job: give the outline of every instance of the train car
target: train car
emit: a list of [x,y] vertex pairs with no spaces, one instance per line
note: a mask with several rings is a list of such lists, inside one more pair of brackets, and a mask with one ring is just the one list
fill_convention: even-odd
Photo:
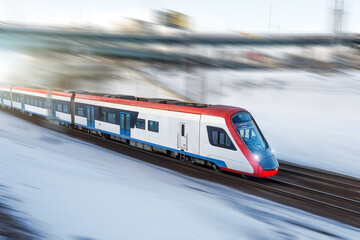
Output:
[[6,107],[10,108],[12,107],[11,98],[11,88],[10,86],[0,85],[0,104],[2,107]]
[[251,114],[244,109],[235,107],[182,102],[175,100],[143,98],[137,98],[133,96],[117,95],[106,95],[94,93],[80,93],[17,87],[0,86],[1,106],[17,109],[22,112],[47,117],[52,117],[58,120],[60,124],[80,129],[151,151],[158,152],[199,164],[210,166],[217,170],[221,170],[258,177],[268,177],[277,174],[279,165],[267,142]]
[[64,125],[68,126],[72,124],[73,124],[72,115],[72,109],[71,104],[74,93],[61,91],[51,91],[51,109],[50,114],[51,112],[51,117],[56,118],[59,122],[60,125]]
[[49,95],[48,91],[44,89],[27,88],[21,87],[12,87],[11,93],[12,99],[12,107],[17,110],[31,114],[33,114],[44,117],[48,117],[49,115],[48,103]]
[[189,159],[198,163],[212,166],[217,169],[259,177],[268,177],[276,174],[278,170],[278,163],[264,137],[252,116],[244,109],[226,106],[184,103],[173,100],[155,99],[125,99],[121,97],[108,97],[85,94],[76,94],[74,101],[74,125],[82,129],[87,129],[93,132],[127,142],[131,145],[162,152]]

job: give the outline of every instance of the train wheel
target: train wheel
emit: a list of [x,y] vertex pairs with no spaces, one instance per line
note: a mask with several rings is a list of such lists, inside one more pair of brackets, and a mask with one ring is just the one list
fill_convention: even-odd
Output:
[[217,172],[221,172],[221,170],[217,165],[213,163],[212,166],[213,170]]

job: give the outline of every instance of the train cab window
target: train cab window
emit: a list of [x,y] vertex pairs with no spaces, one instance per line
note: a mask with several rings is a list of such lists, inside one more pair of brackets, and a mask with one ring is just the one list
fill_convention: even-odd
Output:
[[98,120],[106,122],[107,120],[106,115],[107,117],[106,112],[100,112],[100,119]]
[[137,128],[145,130],[145,119],[137,118],[136,121],[136,128]]
[[69,113],[68,108],[68,106],[67,105],[63,105],[63,112],[65,113]]
[[116,121],[116,115],[112,113],[108,113],[108,122],[110,123],[114,123],[115,125]]
[[61,104],[57,104],[57,110],[58,112],[62,112],[62,105]]
[[154,132],[159,132],[159,122],[150,120],[148,122],[148,130]]
[[78,116],[82,116],[83,118],[84,114],[84,109],[83,108],[79,108],[77,109],[78,113]]
[[236,149],[230,138],[224,129],[216,127],[208,126],[207,125],[208,137],[209,141],[211,145],[223,148],[231,149],[236,151]]
[[253,152],[260,151],[264,150],[264,149],[268,148],[268,145],[265,139],[261,133],[254,120],[250,114],[246,112],[240,112],[232,117],[232,121],[235,129],[242,140],[246,145],[249,150]]

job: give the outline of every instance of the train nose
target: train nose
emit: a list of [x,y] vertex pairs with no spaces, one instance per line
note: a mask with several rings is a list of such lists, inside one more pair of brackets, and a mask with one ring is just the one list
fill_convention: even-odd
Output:
[[274,156],[270,156],[268,157],[267,157],[263,159],[262,160],[259,164],[264,171],[266,171],[278,169],[279,165],[277,160]]

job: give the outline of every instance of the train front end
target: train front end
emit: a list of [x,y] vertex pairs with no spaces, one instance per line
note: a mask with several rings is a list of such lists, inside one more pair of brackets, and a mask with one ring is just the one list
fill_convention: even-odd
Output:
[[250,113],[243,111],[245,112],[239,112],[232,115],[231,120],[233,126],[237,134],[240,138],[242,142],[242,146],[239,146],[241,150],[247,159],[250,163],[254,170],[253,176],[260,177],[269,177],[274,175],[278,172],[279,164],[272,151],[270,147],[256,123]]

